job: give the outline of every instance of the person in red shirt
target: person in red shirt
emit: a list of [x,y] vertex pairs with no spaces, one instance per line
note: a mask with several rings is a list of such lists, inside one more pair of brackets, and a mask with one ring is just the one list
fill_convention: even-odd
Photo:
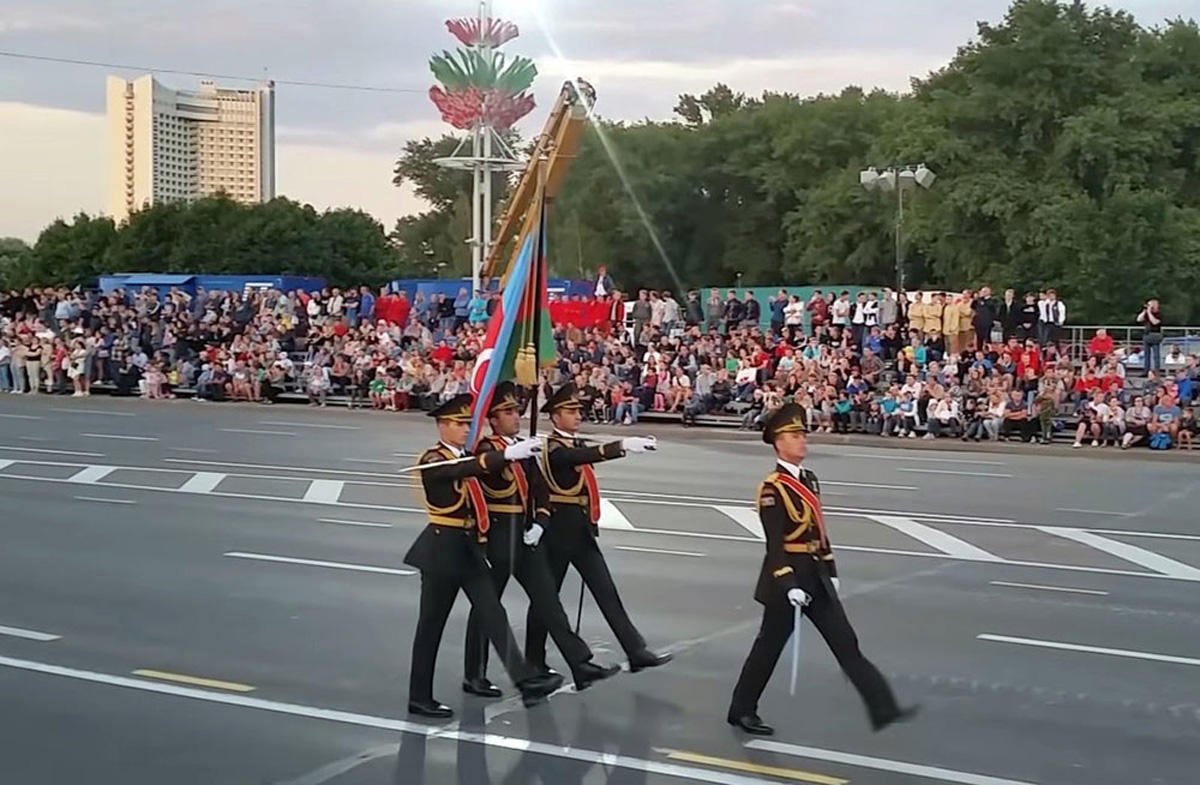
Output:
[[437,364],[447,367],[453,358],[453,352],[447,344],[446,340],[441,340],[431,354],[431,359]]
[[1040,376],[1042,368],[1041,359],[1041,355],[1034,342],[1030,341],[1026,345],[1024,349],[1019,349],[1014,355],[1017,361],[1017,370],[1018,378],[1024,378],[1026,369],[1032,369],[1036,376]]
[[1099,389],[1104,392],[1106,396],[1110,394],[1117,394],[1123,389],[1124,381],[1115,368],[1111,366],[1107,366],[1103,374],[1099,379],[1098,384]]
[[1082,374],[1076,381],[1073,389],[1075,396],[1077,402],[1083,402],[1090,398],[1092,391],[1099,388],[1099,380],[1091,370],[1085,368]]
[[1114,351],[1114,339],[1107,332],[1105,328],[1099,328],[1090,340],[1088,344],[1088,355],[1102,360]]
[[391,306],[395,312],[394,316],[393,323],[407,326],[411,309],[411,304],[407,297],[406,292],[400,291],[395,297],[391,298]]

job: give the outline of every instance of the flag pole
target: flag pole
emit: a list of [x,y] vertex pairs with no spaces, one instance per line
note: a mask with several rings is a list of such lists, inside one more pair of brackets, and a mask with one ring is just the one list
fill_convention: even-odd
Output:
[[544,154],[538,161],[538,183],[534,201],[539,213],[539,217],[535,247],[535,262],[533,276],[534,286],[530,287],[532,291],[533,358],[534,378],[530,408],[530,437],[536,437],[539,411],[538,402],[541,383],[540,352],[541,347],[542,289],[545,284],[545,257],[543,244],[545,237],[546,209],[544,193],[548,158]]

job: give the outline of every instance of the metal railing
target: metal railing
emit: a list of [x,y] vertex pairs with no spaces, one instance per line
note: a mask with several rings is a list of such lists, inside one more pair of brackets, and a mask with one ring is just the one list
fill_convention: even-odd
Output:
[[[1066,333],[1062,342],[1068,345],[1071,357],[1080,358],[1087,356],[1089,342],[1099,329],[1105,329],[1113,339],[1115,347],[1124,350],[1126,356],[1141,351],[1144,328],[1140,325],[1068,325],[1063,328]],[[1162,354],[1165,359],[1172,346],[1179,346],[1182,355],[1200,354],[1200,326],[1163,326]],[[1136,368],[1143,367],[1140,361],[1125,362],[1127,367]]]

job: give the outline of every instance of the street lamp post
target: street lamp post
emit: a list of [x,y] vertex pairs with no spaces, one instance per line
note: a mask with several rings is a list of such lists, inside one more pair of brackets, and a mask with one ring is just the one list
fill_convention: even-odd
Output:
[[902,236],[902,227],[904,211],[903,195],[906,190],[912,191],[917,185],[928,190],[932,186],[937,175],[922,163],[917,165],[894,165],[881,172],[876,167],[870,167],[860,172],[860,184],[868,191],[880,190],[886,193],[894,189],[896,193],[895,258],[895,268],[897,293],[904,291],[904,280]]

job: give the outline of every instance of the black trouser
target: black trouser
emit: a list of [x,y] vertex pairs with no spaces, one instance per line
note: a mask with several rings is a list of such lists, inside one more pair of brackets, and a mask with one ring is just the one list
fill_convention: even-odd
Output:
[[[856,635],[834,590],[823,579],[810,603],[803,610],[824,638],[843,671],[858,691],[872,720],[877,722],[891,719],[898,711],[898,705],[890,687],[881,673],[860,651]],[[735,718],[757,713],[758,702],[794,629],[794,607],[787,602],[764,606],[762,623],[733,693],[728,716]]]
[[[592,654],[586,643],[571,630],[570,622],[562,606],[546,559],[545,546],[530,549],[522,541],[524,518],[508,515],[492,515],[487,557],[491,566],[490,574],[498,597],[502,596],[510,576],[515,577],[530,599],[530,613],[541,620],[572,669],[591,659]],[[465,645],[464,676],[468,679],[486,677],[488,657],[487,644],[479,611],[473,607],[469,619]]]
[[409,701],[431,701],[434,671],[438,651],[446,622],[460,589],[466,593],[474,611],[479,613],[480,623],[488,638],[501,656],[510,678],[518,685],[535,674],[523,658],[504,609],[500,603],[490,576],[481,568],[464,574],[445,574],[422,571],[419,619],[414,638],[409,693]]
[[[583,527],[591,527],[584,507],[563,509],[553,513],[544,547],[548,546],[549,565],[556,592],[560,591],[569,565],[573,565],[579,573],[625,653],[631,655],[646,648],[646,642],[633,624],[624,608],[607,565],[594,536]],[[531,607],[527,620],[526,641],[526,653],[531,664],[541,667],[545,665],[545,646],[547,631],[535,608]]]
[[1016,434],[1022,441],[1029,441],[1037,432],[1039,425],[1037,421],[1026,418],[1027,419],[1006,419],[1002,421],[999,433],[1001,438],[1008,438]]

